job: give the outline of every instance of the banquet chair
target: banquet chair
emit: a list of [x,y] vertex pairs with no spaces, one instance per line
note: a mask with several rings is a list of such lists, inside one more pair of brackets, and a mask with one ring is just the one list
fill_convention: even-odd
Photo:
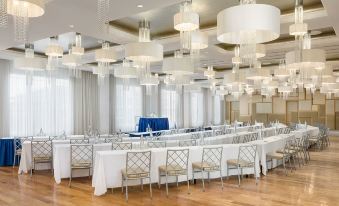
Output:
[[159,173],[159,178],[158,185],[160,190],[161,182],[161,177],[166,177],[166,194],[168,198],[168,176],[175,176],[176,178],[176,183],[178,188],[178,177],[181,176],[186,176],[188,190],[188,194],[190,193],[189,190],[189,184],[188,169],[189,149],[180,149],[178,150],[167,150],[166,163],[166,165],[162,165],[158,167]]
[[126,194],[126,201],[128,201],[128,180],[140,180],[141,188],[143,191],[143,179],[149,179],[150,193],[151,199],[152,197],[152,184],[150,171],[151,169],[151,151],[144,151],[140,152],[127,152],[126,157],[126,168],[122,170],[121,169],[122,178],[121,187],[123,192],[124,188],[124,184],[125,182]]
[[244,145],[239,147],[238,159],[230,159],[226,161],[227,165],[227,179],[229,176],[229,170],[232,169],[237,169],[238,173],[238,186],[240,186],[241,179],[243,175],[243,169],[249,168],[253,168],[254,172],[254,176],[256,180],[257,185],[258,181],[256,174],[256,163],[255,163],[257,152],[257,146],[255,145]]
[[215,136],[218,136],[223,135],[223,130],[215,130],[214,132]]
[[80,138],[78,139],[70,139],[70,144],[89,144],[89,138]]
[[166,146],[166,141],[151,141],[147,142],[148,149],[149,148],[165,148]]
[[314,146],[319,150],[317,151],[320,151],[323,139],[324,131],[325,130],[319,130],[319,134],[315,137],[310,137],[310,135],[308,139],[309,147]]
[[266,156],[266,165],[267,163],[267,162],[271,162],[271,167],[273,170],[273,160],[276,160],[278,162],[280,160],[282,160],[283,167],[286,175],[287,175],[286,165],[286,161],[288,161],[290,166],[291,166],[290,158],[291,156],[289,152],[291,146],[291,141],[290,140],[286,140],[283,150],[283,153],[273,152],[267,153]]
[[23,137],[19,138],[17,137],[13,139],[14,150],[14,154],[13,167],[14,169],[14,165],[15,167],[17,157],[21,157],[22,150],[22,146],[25,141],[30,140],[26,137]]
[[35,171],[35,168],[36,164],[45,163],[50,163],[52,174],[53,172],[53,160],[52,145],[52,141],[50,140],[42,141],[41,139],[40,141],[36,140],[32,140],[31,143],[31,158],[32,160],[31,177],[34,169]]
[[132,142],[112,142],[112,150],[132,150]]
[[287,141],[289,141],[288,150],[282,149],[277,150],[276,152],[278,153],[282,153],[287,152],[289,154],[289,158],[292,159],[293,163],[293,167],[292,168],[296,169],[295,163],[296,165],[295,159],[299,160],[298,161],[299,166],[300,168],[300,159],[298,157],[299,152],[298,149],[298,141],[293,135],[292,138]]
[[220,177],[222,189],[223,189],[222,169],[221,165],[222,157],[223,147],[214,147],[206,148],[206,146],[203,150],[202,158],[201,162],[193,162],[192,165],[192,176],[194,181],[194,175],[195,173],[200,172],[201,174],[203,189],[204,192],[205,190],[204,177],[205,172],[207,172],[208,177],[208,181],[210,181],[210,173],[213,172],[218,172],[220,173]]
[[192,139],[201,139],[201,133],[193,133],[192,135]]
[[88,169],[89,174],[88,172],[89,179],[91,175],[91,171],[93,164],[93,145],[85,144],[72,144],[71,147],[71,155],[70,160],[71,158],[70,168],[70,172],[69,187],[71,187],[72,175],[72,171],[78,169]]
[[191,139],[187,140],[179,140],[179,147],[184,147],[195,146],[197,145],[197,141],[194,139]]
[[240,135],[235,135],[232,139],[232,144],[239,144],[240,143],[240,139],[241,139]]
[[107,138],[104,138],[104,142],[106,143],[121,142],[122,142],[122,137],[111,135]]

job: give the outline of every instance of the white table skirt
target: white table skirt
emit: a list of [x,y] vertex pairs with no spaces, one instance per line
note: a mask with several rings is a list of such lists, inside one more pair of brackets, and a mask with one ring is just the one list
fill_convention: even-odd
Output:
[[[60,183],[62,178],[69,178],[70,176],[70,148],[70,144],[59,144],[53,146],[54,155],[53,158],[54,178],[57,184],[59,184]],[[102,151],[111,150],[113,144],[109,143],[103,143],[101,144],[94,144],[93,147],[93,160],[95,159],[95,155],[97,151]],[[82,170],[78,169],[80,170],[74,170],[72,174],[72,176],[76,177],[83,176],[88,176],[88,170]]]
[[[27,141],[23,143],[22,148],[21,158],[20,161],[18,173],[20,174],[24,172],[25,173],[26,173],[32,168],[31,149],[31,141]],[[47,164],[43,163],[45,164],[40,164],[36,165],[36,170],[48,169],[52,169],[50,167],[50,164]],[[53,140],[53,145],[60,144],[69,144],[69,140]],[[43,140],[41,137],[39,140]]]
[[[121,187],[121,170],[126,167],[126,155],[127,151],[101,151],[96,153],[95,164],[92,182],[92,185],[95,189],[94,194],[98,196],[105,194],[108,188],[112,188]],[[167,148],[154,148],[156,149],[151,149],[152,153],[151,166],[151,179],[152,183],[158,182],[158,166],[166,164],[166,160]],[[223,146],[222,171],[222,175],[226,176],[227,167],[226,166],[226,161],[229,159],[237,159],[239,150],[239,144],[226,144],[228,145],[209,146],[213,147]],[[193,178],[192,177],[192,167],[191,169],[192,162],[201,162],[203,147],[199,146],[195,146],[193,147],[189,147],[190,152],[189,157],[189,179]],[[256,176],[260,177],[259,158],[257,155],[256,162]],[[249,169],[244,169],[243,174],[254,174],[253,168]],[[211,178],[215,178],[220,177],[218,172],[213,172],[215,173],[211,173]],[[230,175],[238,175],[237,170],[230,170]],[[186,176],[180,176],[178,181],[186,181]],[[134,185],[140,182],[129,181],[129,185]],[[200,178],[200,174],[196,174],[195,177]],[[169,179],[170,182],[174,181],[174,177],[173,179]],[[176,149],[175,147],[170,149]],[[144,183],[147,184],[147,181]]]

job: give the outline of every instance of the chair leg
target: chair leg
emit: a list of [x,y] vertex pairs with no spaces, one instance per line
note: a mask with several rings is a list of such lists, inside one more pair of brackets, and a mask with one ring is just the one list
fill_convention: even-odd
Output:
[[168,176],[166,171],[166,195],[168,198]]
[[220,168],[220,178],[221,182],[222,190],[224,189],[223,180],[222,172]]
[[151,179],[149,176],[149,180],[150,192],[150,198],[152,199],[153,196],[152,191],[152,184]]
[[186,176],[187,176],[187,184],[188,194],[190,194],[190,188],[189,181],[188,172]]
[[141,191],[143,191],[143,179],[140,179]]
[[226,179],[229,180],[229,168],[227,164],[227,174],[225,175],[227,175]]
[[176,185],[178,188],[178,176],[176,176]]
[[210,183],[210,172],[206,173],[208,174],[208,183]]
[[160,190],[161,184],[161,174],[159,170],[158,181],[158,187]]
[[124,190],[124,185],[123,184],[124,180],[122,176],[121,183],[121,191],[123,194]]
[[283,158],[282,161],[285,174],[287,177],[287,172],[285,162],[285,158]]
[[13,164],[13,168],[14,168],[16,161],[16,154],[14,154]]
[[238,173],[238,185],[240,188],[240,176],[241,172],[239,167],[237,167]]
[[72,170],[71,168],[70,174],[69,183],[69,187],[71,187],[72,175]]
[[194,172],[195,174],[194,169],[192,169],[192,184],[194,184],[195,179],[194,174]]
[[204,170],[202,169],[201,171],[202,179],[203,191],[205,192],[204,178]]
[[126,186],[126,201],[128,201],[128,181],[129,180],[125,179],[126,183],[125,182]]

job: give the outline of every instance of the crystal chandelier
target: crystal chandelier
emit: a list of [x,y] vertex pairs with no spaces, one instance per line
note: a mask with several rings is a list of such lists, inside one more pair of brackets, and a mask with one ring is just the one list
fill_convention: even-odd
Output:
[[117,60],[117,55],[114,49],[110,47],[110,43],[106,41],[103,41],[102,46],[102,48],[95,51],[95,60],[98,62],[98,66],[93,68],[93,74],[97,74],[99,78],[103,78],[110,74],[109,73],[109,72],[111,65],[112,62],[116,62]]
[[53,70],[57,68],[59,63],[59,57],[60,59],[63,55],[63,47],[61,47],[58,43],[58,38],[56,37],[51,37],[50,39],[50,43],[46,49],[44,54],[48,56],[47,70]]
[[69,53],[68,54],[63,56],[62,61],[63,65],[67,66],[70,70],[72,76],[76,78],[81,78],[81,71],[79,68],[80,64],[81,66],[81,61],[82,57],[84,54],[84,49],[82,46],[82,39],[81,34],[77,33],[75,35],[75,43],[70,45]]
[[107,26],[109,23],[109,16],[110,4],[110,0],[97,0],[97,15],[99,26],[100,29],[106,32],[108,27]]
[[45,59],[35,57],[34,52],[34,45],[32,44],[25,44],[25,56],[20,58],[16,58],[14,61],[14,68],[29,71],[44,71],[46,67],[46,63]]
[[165,58],[163,61],[163,64],[162,71],[167,74],[184,75],[190,75],[194,73],[194,63],[193,59],[189,56],[184,56],[180,51],[176,51],[174,55],[174,57]]
[[[196,12],[192,11],[192,3],[193,2],[185,0],[180,6],[180,12],[175,14],[174,17],[174,29],[178,31],[180,31],[180,37],[181,49],[184,51],[182,52],[191,51],[192,47],[191,48],[192,39],[191,35],[193,31],[198,30],[199,28],[199,16]],[[200,33],[196,33],[194,37],[195,41],[199,40],[200,42],[204,38]],[[196,46],[198,45],[193,45]]]
[[137,68],[136,70],[135,66],[134,68],[131,62],[125,59],[124,58],[122,65],[119,66],[114,69],[114,76],[118,78],[127,79],[134,78],[138,78]]
[[0,11],[0,26],[5,27],[8,21],[7,18],[7,14],[12,15],[14,20],[14,37],[15,41],[22,42],[27,41],[27,33],[29,22],[29,18],[40,17],[45,13],[45,0],[1,0]]
[[151,86],[159,84],[159,79],[157,74],[152,75],[150,67],[151,62],[163,61],[163,45],[151,41],[150,34],[150,22],[144,20],[144,21],[139,22],[139,41],[134,43],[130,43],[125,46],[125,58],[134,62],[138,66],[140,75],[140,84],[146,86],[146,93],[150,96]]
[[[256,4],[256,0],[240,0],[240,5],[231,7],[219,12],[217,19],[217,38],[220,42],[240,45],[240,53],[246,63],[255,65],[257,57],[257,47],[259,48],[258,44],[271,41],[278,38],[280,34],[280,10],[274,6],[263,4]],[[246,19],[244,15],[244,14],[246,14]]]

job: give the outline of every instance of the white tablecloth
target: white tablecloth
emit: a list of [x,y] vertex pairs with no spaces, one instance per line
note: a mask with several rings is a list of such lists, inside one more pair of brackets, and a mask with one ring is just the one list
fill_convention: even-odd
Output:
[[[126,155],[127,151],[101,151],[96,153],[94,172],[93,174],[92,185],[95,189],[94,194],[98,196],[105,194],[108,188],[115,188],[121,186],[121,170],[126,167]],[[151,149],[152,153],[151,166],[151,180],[153,183],[158,182],[158,166],[166,164],[166,160],[167,148],[154,148],[156,149]],[[214,147],[223,146],[222,172],[222,176],[226,176],[226,160],[231,159],[237,159],[238,155],[239,148],[239,144],[226,144],[228,145],[209,146]],[[189,159],[189,178],[191,179],[192,170],[191,169],[192,162],[200,162],[202,157],[202,153],[203,147],[199,146],[189,147],[190,152]],[[256,176],[260,177],[259,158],[257,155],[256,164]],[[254,174],[253,169],[245,169],[243,174]],[[214,172],[216,173],[211,173],[211,178],[215,178],[220,177],[218,172]],[[237,175],[237,170],[230,170],[230,175]],[[185,181],[187,177],[183,176],[179,177],[179,181]],[[138,184],[138,182],[129,181],[129,185]],[[196,174],[195,177],[200,178],[199,174]],[[169,180],[170,181],[174,181],[174,178]],[[175,147],[170,149],[176,149]]]
[[[31,149],[31,141],[27,141],[23,143],[22,148],[21,158],[20,161],[18,173],[20,174],[24,172],[25,173],[26,173],[32,168]],[[40,164],[36,165],[36,170],[43,169],[50,169],[50,164]],[[69,144],[69,140],[53,140],[53,145],[60,144]],[[42,138],[38,139],[41,140],[45,140]],[[37,140],[36,138],[33,139]]]
[[[62,178],[69,178],[70,176],[70,144],[57,144],[59,145],[54,145],[53,149],[54,151],[53,161],[54,173],[54,178],[57,184],[59,184],[60,183]],[[113,144],[109,143],[103,143],[101,144],[94,144],[93,147],[93,160],[95,159],[95,155],[97,151],[100,151],[111,150]],[[88,170],[74,170],[72,176],[76,177],[81,176],[87,176],[88,174]]]

